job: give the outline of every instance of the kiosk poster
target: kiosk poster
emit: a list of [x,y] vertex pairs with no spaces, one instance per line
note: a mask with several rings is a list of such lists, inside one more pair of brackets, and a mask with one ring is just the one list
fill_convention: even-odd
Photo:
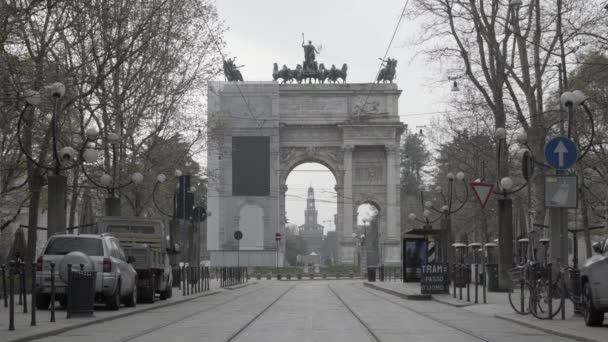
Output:
[[438,263],[428,263],[421,266],[421,294],[445,294],[449,293],[449,275],[448,264]]

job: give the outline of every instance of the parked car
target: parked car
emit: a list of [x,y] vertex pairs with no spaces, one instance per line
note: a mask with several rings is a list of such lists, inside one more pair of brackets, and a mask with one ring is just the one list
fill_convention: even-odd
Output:
[[68,277],[68,265],[71,264],[73,270],[79,270],[82,263],[85,271],[96,271],[95,292],[95,301],[103,303],[111,310],[118,310],[121,302],[130,307],[135,306],[137,302],[137,273],[131,265],[133,258],[127,259],[118,240],[110,234],[95,235],[91,234],[72,235],[68,234],[59,234],[53,236],[48,240],[44,250],[44,254],[37,259],[37,266],[36,285],[37,289],[36,302],[38,309],[44,309],[49,308],[51,287],[51,263],[55,262],[55,293],[62,306],[66,306],[67,300],[66,294]]
[[583,298],[585,305],[585,323],[589,326],[602,326],[604,318],[604,313],[608,311],[608,238],[602,243],[598,242],[593,244],[594,255],[586,261],[581,270],[581,275],[583,294]]
[[161,220],[136,217],[117,217],[101,217],[96,221],[97,233],[110,233],[121,241],[123,249],[127,256],[133,256],[136,260],[132,265],[137,272],[138,278],[137,286],[141,302],[153,303],[157,292],[162,300],[172,297],[172,289],[173,275],[168,253],[175,252],[175,248],[169,248],[164,225]]

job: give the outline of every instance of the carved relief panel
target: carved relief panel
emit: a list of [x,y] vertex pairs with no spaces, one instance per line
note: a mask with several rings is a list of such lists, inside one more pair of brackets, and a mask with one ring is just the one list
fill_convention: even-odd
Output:
[[386,160],[383,146],[366,146],[362,147],[357,147],[353,154],[354,185],[382,185],[386,183]]

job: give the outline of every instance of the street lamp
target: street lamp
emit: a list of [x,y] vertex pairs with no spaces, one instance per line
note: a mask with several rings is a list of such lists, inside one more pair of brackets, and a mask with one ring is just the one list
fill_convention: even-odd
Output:
[[[51,154],[53,161],[49,163],[42,159],[37,161],[31,154],[31,140],[33,136],[31,130],[34,122],[43,122],[44,120],[34,120],[33,114],[37,110],[44,110],[43,97],[39,91],[29,89],[21,93],[20,97],[25,100],[25,104],[18,118],[17,137],[20,150],[25,155],[29,162],[44,170],[52,172],[47,178],[48,182],[48,227],[47,236],[49,237],[56,233],[63,233],[66,229],[66,214],[65,210],[67,197],[67,177],[61,173],[78,165],[78,154],[73,147],[66,145],[60,148],[60,117],[59,108],[61,100],[65,96],[66,88],[62,83],[56,82],[43,87],[44,98],[50,98],[52,105],[52,114],[46,116],[50,121]],[[28,147],[24,146],[21,136],[23,121],[27,121],[30,130],[27,134],[29,138]],[[36,231],[28,232],[28,237],[36,237]],[[31,114],[24,118],[29,109]],[[41,151],[45,151],[45,147],[41,147]]]
[[[420,194],[420,199],[423,209],[423,219],[418,219],[415,213],[409,213],[409,219],[423,224],[424,228],[423,232],[426,240],[427,232],[430,234],[434,233],[432,230],[432,224],[441,220],[441,229],[439,232],[439,258],[444,262],[449,262],[453,259],[450,247],[452,241],[451,224],[451,215],[461,210],[467,202],[468,196],[468,188],[466,184],[464,172],[460,171],[455,174],[451,172],[446,173],[446,179],[448,183],[447,192],[447,196],[444,192],[444,189],[440,186],[436,186],[434,190],[442,197],[443,203],[440,209],[436,209],[432,201],[425,201],[424,196],[425,188],[423,184],[418,187]],[[465,198],[459,199],[454,190],[454,180],[462,182],[465,192]],[[461,202],[456,209],[452,208],[455,200]],[[433,218],[432,212],[440,214]]]
[[[158,204],[156,196],[161,184],[167,181],[167,176],[161,173],[156,176],[157,180],[154,186],[152,194],[152,202],[159,213],[170,218],[170,245],[169,249],[171,256],[171,265],[176,264],[175,255],[180,253],[179,246],[181,245],[176,241],[182,241],[186,249],[196,244],[192,243],[188,243],[188,239],[179,240],[180,233],[180,219],[189,220],[193,227],[195,222],[204,222],[210,214],[204,204],[193,209],[194,203],[194,194],[190,191],[195,189],[190,188],[188,176],[184,176],[181,170],[178,169],[173,172],[176,179],[173,196],[173,213],[166,213]],[[196,263],[200,262],[197,259]],[[187,254],[191,257],[193,255]]]
[[121,216],[121,207],[119,190],[124,188],[132,184],[138,185],[144,182],[144,177],[142,173],[138,172],[134,172],[127,181],[119,182],[118,158],[117,145],[119,145],[121,140],[118,134],[111,132],[106,135],[106,141],[110,148],[104,155],[111,154],[111,174],[108,174],[103,165],[101,168],[101,176],[96,180],[87,170],[86,165],[94,165],[100,157],[99,150],[104,151],[105,144],[97,145],[99,131],[95,128],[90,128],[86,130],[85,135],[87,142],[86,147],[82,154],[84,162],[80,165],[85,176],[94,186],[105,189],[109,194],[105,201],[105,212],[106,216]]

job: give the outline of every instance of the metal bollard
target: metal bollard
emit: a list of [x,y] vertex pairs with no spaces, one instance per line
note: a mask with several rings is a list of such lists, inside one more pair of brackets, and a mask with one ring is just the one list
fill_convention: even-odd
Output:
[[27,306],[27,300],[26,277],[26,273],[25,262],[21,262],[21,290],[23,298],[23,313],[28,313]]
[[183,265],[180,270],[180,282],[182,289],[182,295],[184,296],[186,295],[185,282],[185,270]]
[[67,300],[66,317],[68,320],[71,316],[71,307],[72,305],[70,296],[71,288],[71,282],[72,264],[68,264],[67,267],[67,275],[68,281],[66,293]]
[[451,273],[452,277],[453,291],[453,298],[456,298],[456,282],[455,280],[456,264],[453,264],[453,267]]
[[7,285],[6,282],[6,267],[3,263],[3,265],[1,265],[2,278],[3,294],[4,303],[4,307],[8,307]]
[[23,281],[22,276],[23,276],[20,270],[20,263],[18,260],[15,264],[14,269],[15,274],[17,274],[19,282],[19,290],[18,305],[22,305],[23,303],[23,289],[22,285]]
[[[459,286],[459,300],[463,300],[463,287],[461,286]],[[462,274],[463,270],[462,263],[459,267],[459,274],[462,280],[463,275]]]
[[552,298],[552,285],[551,287],[552,281],[552,274],[553,270],[552,268],[552,264],[550,263],[548,267],[549,267],[548,272],[548,285],[549,283],[548,290],[548,295],[549,301],[548,299],[549,313],[549,319],[552,319],[553,315]]
[[36,326],[36,262],[32,262],[31,264],[32,268],[32,272],[31,291],[31,326]]
[[14,304],[15,306],[14,299],[14,277],[13,273],[14,273],[15,262],[16,261],[12,260],[9,263],[9,331],[13,331],[15,330],[14,321]]
[[51,279],[51,294],[50,305],[51,315],[50,322],[55,322],[55,277],[54,273],[55,267],[55,263],[53,262],[52,261],[50,265],[51,267],[50,275]]
[[477,262],[474,266],[475,278],[474,277],[475,291],[475,304],[478,304],[478,275],[479,277],[478,269],[478,265]]

